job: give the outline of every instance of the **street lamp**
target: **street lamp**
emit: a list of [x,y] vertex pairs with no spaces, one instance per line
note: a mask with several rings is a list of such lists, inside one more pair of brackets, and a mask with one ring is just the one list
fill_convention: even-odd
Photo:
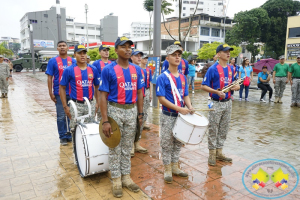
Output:
[[86,16],[86,30],[87,44],[87,50],[89,50],[89,45],[88,32],[88,23],[87,18],[88,6],[89,5],[85,4]]
[[32,64],[33,70],[33,74],[36,74],[35,67],[35,63],[34,50],[33,35],[33,26],[31,23],[29,27],[30,35],[30,49],[32,57]]
[[57,18],[58,34],[58,41],[56,41],[57,44],[57,42],[62,40],[61,29],[61,20],[60,5],[60,0],[56,0],[56,8]]

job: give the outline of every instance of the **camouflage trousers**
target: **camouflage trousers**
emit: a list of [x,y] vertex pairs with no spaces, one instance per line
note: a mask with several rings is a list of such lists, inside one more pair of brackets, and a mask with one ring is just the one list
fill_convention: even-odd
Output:
[[292,94],[291,103],[300,103],[300,79],[293,79],[293,81],[292,79],[293,83],[291,87]]
[[9,84],[7,80],[6,79],[7,77],[3,75],[1,75],[0,78],[0,87],[1,93],[8,93],[8,86]]
[[118,108],[109,104],[108,105],[108,116],[112,118],[116,121],[119,126],[121,133],[121,140],[118,146],[114,148],[109,148],[109,166],[111,173],[111,178],[117,178],[122,175],[126,175],[131,173],[131,154],[130,154],[132,147],[136,131],[136,121],[137,117],[136,106],[130,109]]
[[144,115],[142,124],[140,128],[140,139],[141,137],[141,133],[142,135],[143,128],[148,117],[148,110],[150,106],[150,89],[146,89],[145,92],[145,96],[143,102],[143,111]]
[[100,122],[102,118],[100,108],[99,108],[97,112],[97,121]]
[[[88,113],[88,107],[86,103],[83,104],[75,102],[77,108],[78,116],[78,117],[89,114]],[[91,116],[87,118],[85,118],[84,123],[90,123],[94,121],[95,121],[95,100],[91,101],[90,100],[91,108]],[[70,121],[70,127],[68,128],[74,128],[76,124],[77,121],[74,118],[75,115],[73,107],[70,104],[70,111],[72,118]]]
[[282,98],[283,94],[284,91],[286,87],[286,83],[287,79],[286,77],[275,77],[275,81],[276,81],[274,86],[275,92],[275,97],[277,97]]
[[213,101],[214,105],[213,106],[214,111],[210,111],[209,114],[208,139],[208,149],[213,149],[222,148],[226,139],[227,134],[229,129],[229,125],[231,118],[232,105],[232,101],[230,100],[226,102],[221,102]]
[[160,114],[160,143],[162,150],[162,156],[163,164],[166,165],[170,164],[172,161],[172,163],[176,163],[180,160],[179,159],[181,148],[183,144],[176,139],[173,135],[172,131],[176,121],[177,117],[168,116],[164,114]]

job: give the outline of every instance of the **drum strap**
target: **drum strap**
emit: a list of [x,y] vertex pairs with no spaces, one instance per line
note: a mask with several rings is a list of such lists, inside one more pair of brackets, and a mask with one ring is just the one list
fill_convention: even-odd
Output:
[[173,80],[170,75],[166,70],[164,73],[168,78],[170,82],[171,86],[171,88],[173,96],[175,103],[175,105],[179,105],[177,103],[177,101],[176,94],[178,98],[182,105],[182,99],[180,94]]

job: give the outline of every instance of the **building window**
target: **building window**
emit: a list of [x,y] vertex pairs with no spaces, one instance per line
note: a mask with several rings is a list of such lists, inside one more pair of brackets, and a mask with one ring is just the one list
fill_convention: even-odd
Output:
[[190,11],[194,11],[194,8],[190,8]]
[[197,8],[197,11],[203,12],[203,8]]
[[34,20],[30,19],[29,22],[30,20],[30,24],[32,24],[37,23],[37,20]]
[[296,27],[298,28],[289,28],[289,38],[291,38],[300,37],[300,27]]
[[183,19],[182,18],[181,23],[189,22],[189,18],[185,19]]
[[197,4],[197,2],[195,1],[190,1],[190,4]]
[[183,7],[183,10],[186,10],[186,7]]
[[44,17],[47,18],[48,18],[48,14],[44,14]]
[[219,2],[218,4],[219,6],[223,5],[223,3]]
[[212,36],[215,37],[220,37],[220,29],[216,29],[212,28]]
[[200,34],[204,36],[209,36],[210,34],[210,28],[205,27],[201,27],[201,33]]
[[203,5],[205,3],[203,2],[199,2],[199,5]]
[[199,20],[199,16],[196,16],[192,18],[192,22],[193,21]]
[[74,22],[73,21],[73,19],[68,19],[67,17],[66,21]]
[[202,48],[204,44],[206,44],[210,42],[208,41],[200,41],[200,48]]
[[189,4],[189,1],[183,1],[183,4]]
[[183,16],[186,16],[185,12],[184,14],[183,12]]
[[84,27],[81,27],[81,29],[84,29]]

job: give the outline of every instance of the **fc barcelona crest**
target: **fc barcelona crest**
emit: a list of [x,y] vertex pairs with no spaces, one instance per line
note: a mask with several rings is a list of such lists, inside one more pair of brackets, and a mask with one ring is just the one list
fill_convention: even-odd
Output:
[[232,74],[232,72],[229,72],[230,77]]
[[132,74],[132,78],[133,80],[137,80],[137,75],[136,74]]
[[90,74],[88,75],[89,79],[93,79],[93,74]]
[[185,82],[182,82],[182,86],[185,86]]
[[70,61],[68,61],[68,65],[71,65],[73,63]]

